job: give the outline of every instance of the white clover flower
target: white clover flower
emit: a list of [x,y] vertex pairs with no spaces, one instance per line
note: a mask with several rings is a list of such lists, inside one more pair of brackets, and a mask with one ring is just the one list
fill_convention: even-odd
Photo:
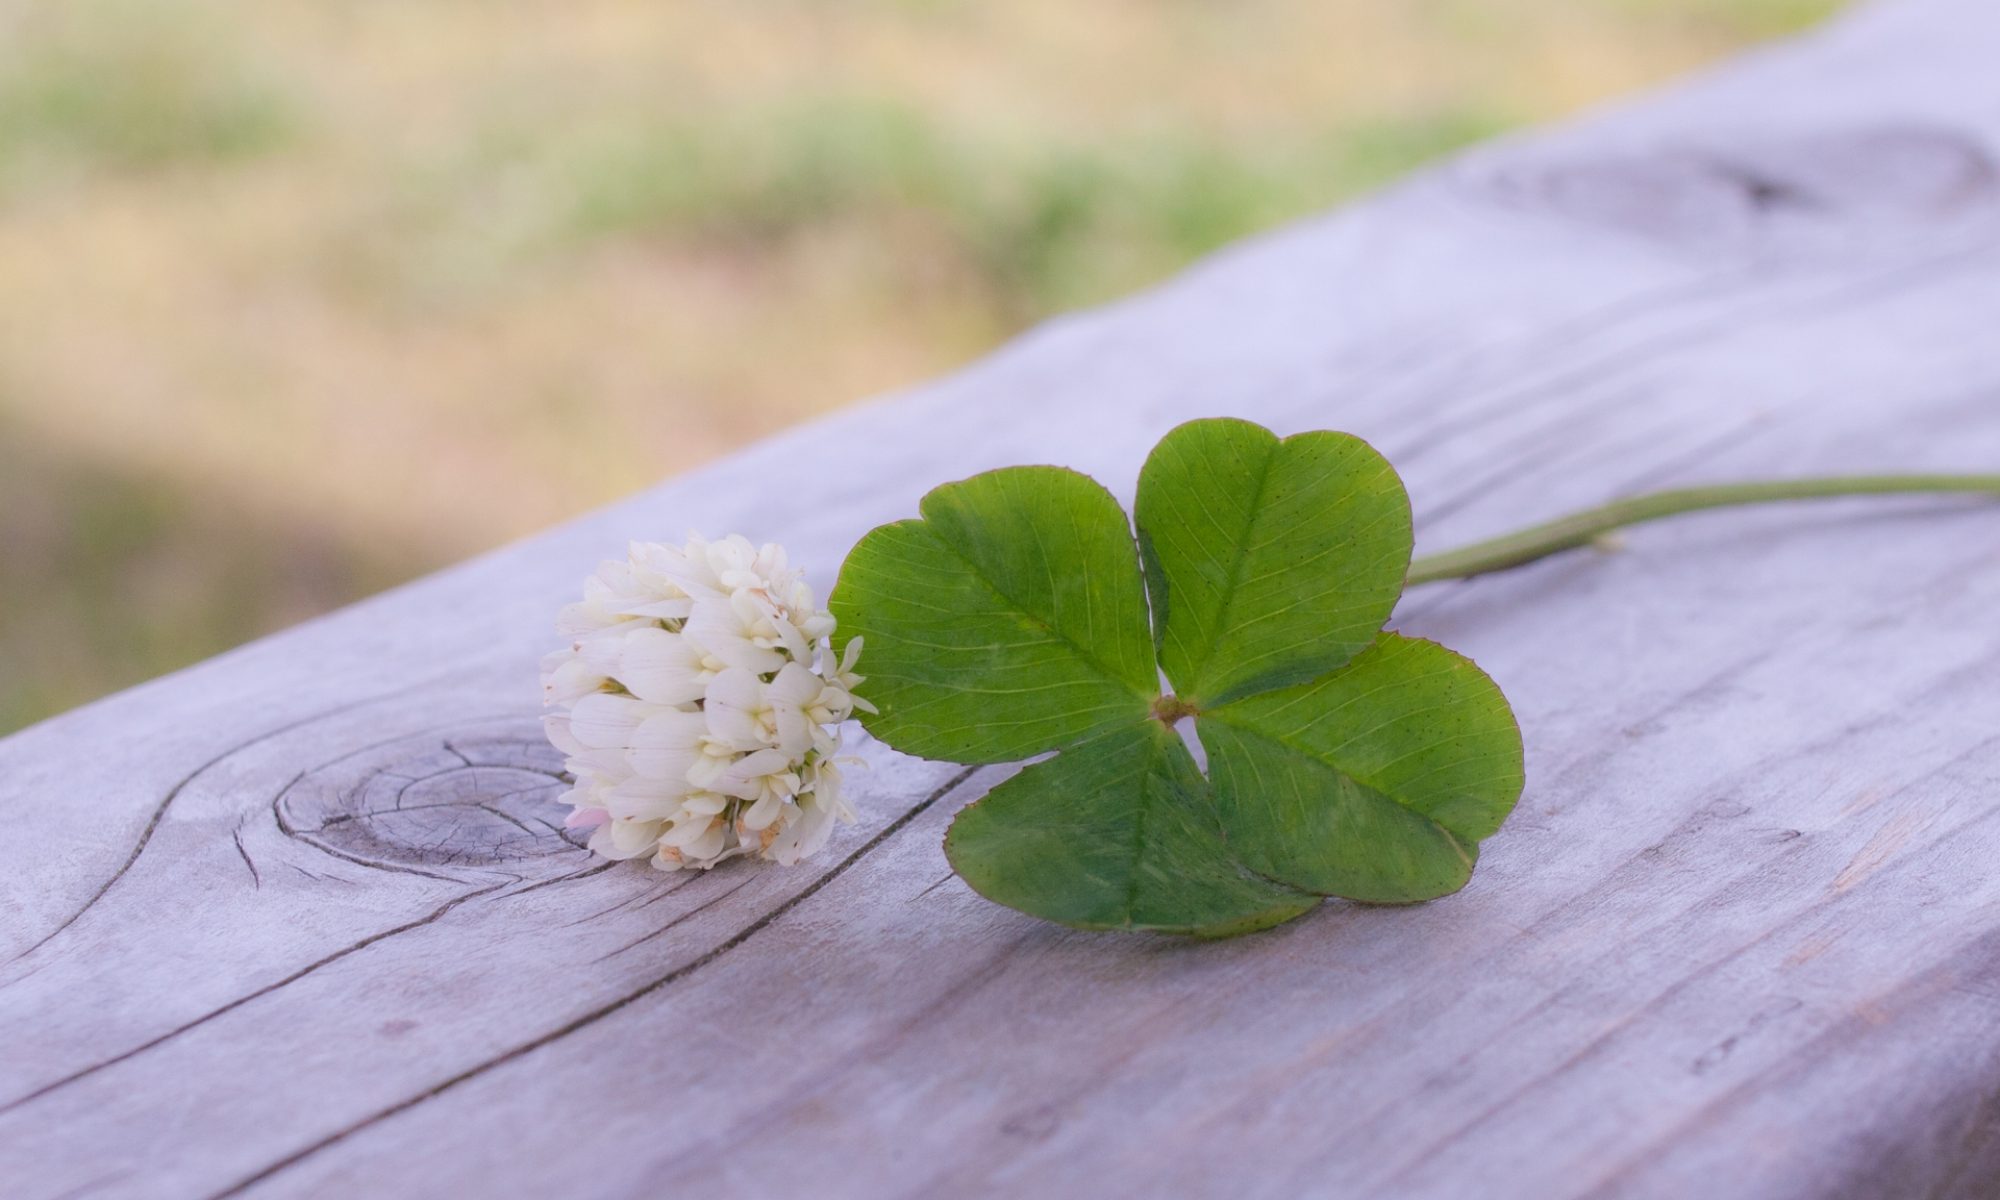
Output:
[[557,628],[573,642],[542,662],[548,733],[577,783],[567,795],[570,827],[592,828],[589,849],[610,859],[650,856],[658,869],[707,868],[734,856],[751,854],[793,864],[824,847],[835,820],[852,823],[856,815],[841,795],[839,726],[869,704],[855,696],[858,637],[836,661],[828,641],[835,624],[779,548],[733,536],[715,543],[694,536],[681,548],[634,542],[626,562],[607,562],[585,583],[583,600],[562,610]]

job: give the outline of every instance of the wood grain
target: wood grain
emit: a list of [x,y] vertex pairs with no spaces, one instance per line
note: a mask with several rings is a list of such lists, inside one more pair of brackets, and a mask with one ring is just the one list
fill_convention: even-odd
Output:
[[2000,453],[2000,10],[1985,0],[1904,0],[1864,9],[1831,31],[1577,125],[1488,147],[1358,206],[1238,247],[1152,294],[1050,325],[957,377],[793,433],[571,525],[12,736],[0,755],[0,1191],[9,1196],[1205,1195],[1387,1197],[1989,1197],[2000,1183],[2000,520],[1991,504],[1873,501],[1695,517],[1633,532],[1626,549],[1413,592],[1394,623],[1472,653],[1510,691],[1527,728],[1530,788],[1465,893],[1414,909],[1333,905],[1278,931],[1219,945],[1063,931],[985,903],[949,876],[938,843],[952,812],[1001,777],[864,748],[863,819],[810,867],[671,876],[593,862],[558,829],[556,759],[539,743],[534,668],[557,604],[626,539],[736,530],[787,543],[821,586],[866,528],[911,513],[926,486],[1000,464],[1050,461],[1092,472],[1129,500],[1143,452],[1177,421],[1216,413],[1366,436],[1406,474],[1430,551],[1645,487],[1812,472],[1995,469]]

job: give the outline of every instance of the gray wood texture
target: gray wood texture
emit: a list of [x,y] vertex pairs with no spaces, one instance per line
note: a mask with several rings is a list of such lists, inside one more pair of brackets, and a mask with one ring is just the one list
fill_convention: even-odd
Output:
[[673,875],[594,863],[555,829],[558,759],[540,742],[535,667],[557,606],[628,539],[735,531],[788,544],[823,592],[852,541],[939,482],[1003,463],[1058,462],[1092,472],[1128,498],[1144,451],[1177,421],[1217,413],[1367,436],[1406,472],[1429,551],[1649,486],[1847,470],[1994,470],[2000,438],[2000,6],[1988,0],[1900,0],[1639,103],[1481,150],[1335,215],[1241,245],[1156,292],[1046,326],[963,374],[787,435],[572,524],[0,741],[0,1193],[9,1196],[679,1196],[1980,1197],[2000,1194],[2000,527],[1992,505],[1934,500],[1841,503],[1694,517],[1634,532],[1626,549],[1411,593],[1395,624],[1474,654],[1511,693],[1527,730],[1529,790],[1462,895],[1408,909],[1332,905],[1275,932],[1221,944],[1066,932],[984,902],[950,876],[938,843],[953,810],[1000,778],[866,748],[862,821],[812,864]]

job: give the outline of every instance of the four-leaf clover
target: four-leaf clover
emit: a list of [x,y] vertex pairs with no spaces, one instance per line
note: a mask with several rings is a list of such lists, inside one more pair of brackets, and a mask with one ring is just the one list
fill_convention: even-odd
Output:
[[[1423,901],[1458,890],[1469,880],[1479,845],[1509,814],[1523,786],[1521,736],[1505,697],[1472,662],[1435,644],[1382,631],[1403,589],[1412,547],[1410,503],[1395,470],[1360,439],[1319,431],[1283,439],[1242,420],[1201,420],[1174,429],[1151,453],[1139,477],[1135,531],[1112,494],[1084,475],[1054,467],[1004,468],[932,490],[915,518],[874,529],[850,553],[830,601],[840,642],[865,638],[873,736],[908,754],[967,763],[1008,763],[1042,756],[958,815],[945,842],[949,861],[977,892],[1021,911],[1081,928],[1157,930],[1218,937],[1267,927],[1306,912],[1324,895],[1385,904]],[[1190,718],[1208,767],[1202,771],[1178,729]]]

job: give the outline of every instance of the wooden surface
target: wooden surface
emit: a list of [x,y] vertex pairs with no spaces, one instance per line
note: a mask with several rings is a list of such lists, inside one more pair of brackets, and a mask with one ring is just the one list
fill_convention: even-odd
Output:
[[556,831],[557,758],[539,741],[535,666],[557,605],[628,538],[739,531],[788,544],[824,590],[845,549],[871,524],[909,514],[925,486],[997,464],[1056,461],[1093,472],[1128,498],[1143,451],[1174,422],[1213,413],[1363,434],[1406,472],[1429,551],[1643,487],[1755,476],[1895,468],[1994,470],[2000,447],[2000,9],[1991,0],[1904,0],[1621,111],[1484,150],[1341,214],[1244,245],[1154,294],[1047,327],[964,374],[785,437],[566,527],[0,741],[0,1192],[8,1196],[697,1196],[1984,1197],[2000,1191],[2000,519],[1990,504],[1875,501],[1691,518],[1634,533],[1628,549],[1412,593],[1396,624],[1473,653],[1511,693],[1528,732],[1529,790],[1462,895],[1408,910],[1333,905],[1275,932],[1221,945],[1068,932],[984,903],[948,874],[938,842],[952,811],[998,778],[867,749],[863,820],[813,865],[672,876],[594,863]]

